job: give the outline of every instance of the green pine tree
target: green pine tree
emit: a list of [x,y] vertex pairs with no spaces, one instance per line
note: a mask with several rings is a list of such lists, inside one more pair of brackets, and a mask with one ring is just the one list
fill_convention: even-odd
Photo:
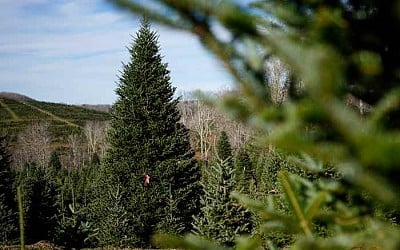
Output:
[[99,155],[95,152],[92,156],[91,158],[90,165],[95,166],[99,166],[101,162]]
[[17,218],[17,214],[13,209],[8,206],[7,205],[8,201],[3,197],[5,197],[3,193],[1,193],[0,196],[0,225],[2,229],[0,233],[0,244],[7,244],[5,245],[12,243],[16,241],[17,231],[18,230],[17,223],[14,218]]
[[[90,215],[89,204],[92,197],[92,187],[98,180],[96,178],[98,174],[98,166],[89,165],[67,171],[61,171],[59,175],[60,183],[58,188],[57,205],[58,210],[57,219],[57,225],[54,231],[55,238],[54,242],[58,245],[63,246],[69,249],[73,248],[78,249],[92,246],[93,238],[96,234],[96,229],[90,221],[91,213]],[[103,216],[102,222],[106,216]]]
[[249,153],[243,148],[242,147],[239,151],[235,160],[235,170],[236,174],[235,174],[237,185],[240,190],[245,193],[249,193],[255,190],[256,184],[255,171],[253,167],[251,159]]
[[50,156],[49,164],[48,164],[50,169],[56,173],[60,171],[62,168],[62,164],[60,160],[60,156],[62,153],[61,148],[58,148],[52,152]]
[[230,144],[228,135],[227,134],[225,131],[223,131],[221,132],[216,145],[216,150],[218,159],[222,162],[224,161],[227,163],[225,164],[233,165],[233,157],[231,144]]
[[217,163],[213,166],[207,169],[210,177],[205,186],[203,182],[204,194],[201,199],[202,208],[201,211],[201,215],[195,217],[194,228],[194,233],[217,241],[222,244],[229,246],[233,246],[235,237],[241,234],[247,234],[252,232],[252,221],[250,213],[230,198],[230,193],[235,189],[234,172],[234,168],[226,161],[221,163]]
[[53,234],[57,223],[56,216],[58,212],[56,201],[57,199],[57,186],[54,175],[49,171],[40,167],[33,163],[31,163],[22,170],[18,172],[17,186],[21,186],[23,197],[23,202],[25,226],[26,243],[33,243],[42,240],[53,240]]
[[[148,22],[144,20],[129,50],[132,60],[124,66],[117,90],[118,99],[113,106],[111,126],[108,132],[108,139],[110,146],[104,160],[104,165],[107,181],[103,186],[115,189],[101,191],[107,200],[115,200],[114,204],[105,207],[111,209],[118,198],[118,208],[110,211],[109,216],[122,217],[130,225],[126,229],[109,233],[109,240],[99,243],[104,245],[134,245],[138,247],[150,247],[150,237],[156,231],[165,231],[179,233],[188,232],[191,228],[191,218],[198,210],[200,184],[198,184],[200,173],[193,158],[194,154],[190,147],[188,130],[179,122],[180,114],[177,107],[179,100],[173,98],[175,88],[171,86],[168,68],[166,64],[162,62],[157,34],[151,30]],[[107,225],[100,225],[100,230],[111,231]],[[145,183],[146,175],[150,177],[150,183]],[[117,193],[123,197],[111,198]],[[121,243],[122,236],[127,240]],[[112,211],[119,214],[111,215]]]
[[15,194],[13,190],[14,175],[10,167],[11,160],[8,151],[8,145],[5,137],[1,135],[0,140],[0,225],[1,229],[0,238],[0,243],[10,243],[14,241],[16,237],[18,228],[16,222],[17,215],[16,214],[16,205],[14,200]]

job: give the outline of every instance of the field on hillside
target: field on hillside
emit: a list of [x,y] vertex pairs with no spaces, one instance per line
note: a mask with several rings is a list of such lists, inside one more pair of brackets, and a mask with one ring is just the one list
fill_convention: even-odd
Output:
[[105,121],[110,119],[110,113],[88,109],[78,106],[54,103],[43,102],[30,99],[21,99],[2,97],[0,95],[0,134],[14,135],[24,130],[30,123],[46,121],[50,123],[50,132],[53,138],[63,138],[72,132],[76,132],[82,129],[87,121]]

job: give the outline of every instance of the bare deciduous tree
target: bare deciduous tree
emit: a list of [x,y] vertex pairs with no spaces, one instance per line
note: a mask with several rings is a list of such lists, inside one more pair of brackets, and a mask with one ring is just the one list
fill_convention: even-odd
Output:
[[[228,135],[231,147],[234,151],[239,149],[248,139],[252,133],[252,129],[246,125],[241,122],[234,120],[230,117],[225,112],[215,109],[215,125],[216,133],[220,135],[220,132],[225,131]],[[224,96],[229,94],[234,91],[226,89],[219,92],[217,98],[220,99],[224,97]]]
[[51,137],[48,129],[51,124],[47,121],[43,121],[41,122],[35,122],[30,124],[23,132],[18,135],[18,144],[16,152],[13,155],[13,162],[16,167],[20,167],[28,163],[36,163],[40,167],[46,167],[50,158],[51,150],[50,143],[51,145]]
[[[200,158],[207,161],[212,159],[217,135],[222,131],[226,131],[230,139],[233,149],[237,149],[241,147],[244,142],[246,142],[251,134],[251,129],[239,122],[235,122],[227,116],[217,110],[216,108],[206,104],[203,101],[193,98],[193,95],[186,94],[184,100],[180,102],[181,118],[182,123],[192,132],[192,138],[191,142],[193,147],[196,148]],[[217,94],[215,98],[227,94],[230,90],[224,90]]]
[[199,139],[200,153],[203,159],[207,161],[210,157],[209,153],[212,147],[213,143],[212,134],[212,130],[215,123],[215,113],[212,108],[206,105],[200,101],[196,101],[196,112],[192,120],[192,128],[196,133]]
[[106,121],[102,122],[103,126],[103,133],[99,141],[98,148],[98,155],[101,160],[104,156],[109,145],[107,141],[107,131],[108,129],[110,124],[109,121]]
[[89,157],[92,157],[95,153],[99,153],[99,151],[104,143],[105,140],[106,122],[100,121],[88,121],[85,126],[84,128],[84,132],[87,142],[87,148]]
[[221,115],[221,118],[217,120],[217,126],[220,131],[224,131],[227,133],[233,150],[236,150],[240,149],[243,144],[248,140],[252,133],[252,131],[250,127],[243,124],[244,123],[237,122],[224,115]]
[[281,104],[285,101],[288,96],[289,88],[289,71],[282,61],[277,58],[272,58],[266,62],[266,69],[267,77],[266,81],[270,91],[272,101],[277,104]]
[[[82,160],[83,161],[82,152],[80,149],[80,137],[78,134],[74,133],[72,134],[70,134],[67,139],[68,143],[68,152],[67,156],[68,162],[65,166],[67,166],[67,168],[77,168]],[[83,162],[82,163],[83,166]]]
[[202,102],[198,100],[189,100],[181,103],[180,105],[182,114],[181,120],[186,127],[191,130],[194,135],[194,140],[192,140],[192,146],[198,147],[201,159],[207,161],[210,157],[209,153],[212,147],[212,130],[214,126],[215,122],[215,111],[210,107]]

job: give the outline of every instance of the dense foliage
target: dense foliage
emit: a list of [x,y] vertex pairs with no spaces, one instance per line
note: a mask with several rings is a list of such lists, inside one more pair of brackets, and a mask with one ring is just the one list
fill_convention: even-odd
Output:
[[[249,6],[232,1],[154,1],[144,4],[139,1],[115,1],[118,5],[137,13],[146,13],[149,18],[192,33],[198,36],[206,48],[219,58],[237,82],[239,96],[233,93],[220,102],[235,117],[257,128],[260,133],[257,140],[268,148],[272,145],[286,151],[295,165],[317,173],[329,173],[326,166],[332,166],[343,176],[339,180],[319,178],[310,182],[306,175],[302,177],[282,170],[277,174],[282,194],[289,206],[290,214],[282,213],[273,207],[273,202],[255,201],[237,194],[233,196],[262,216],[263,232],[277,231],[290,232],[295,235],[295,241],[289,245],[293,249],[338,249],[365,248],[398,249],[400,245],[399,227],[386,217],[390,214],[397,214],[400,202],[398,175],[399,133],[399,54],[399,38],[392,35],[399,26],[398,1],[290,1],[258,1]],[[278,105],[272,101],[266,79],[265,63],[272,55],[287,65],[288,100]],[[176,246],[200,248],[199,244],[208,244],[189,236],[186,241],[166,240]],[[263,244],[255,239],[238,241],[238,246],[245,248],[255,248]],[[347,98],[355,98],[360,104],[356,110],[345,103]],[[214,24],[222,26],[231,36],[220,36]],[[269,248],[273,248],[272,242],[266,242]],[[148,8],[154,3],[158,8]]]
[[10,243],[14,241],[16,236],[17,231],[16,222],[16,206],[14,198],[15,194],[13,187],[14,179],[14,174],[11,170],[11,158],[8,150],[8,142],[6,136],[0,136],[0,225],[2,232],[0,235],[0,242]]

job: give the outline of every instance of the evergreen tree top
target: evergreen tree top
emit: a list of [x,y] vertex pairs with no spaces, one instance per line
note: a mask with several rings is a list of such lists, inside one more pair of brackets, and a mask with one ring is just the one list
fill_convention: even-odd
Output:
[[[145,19],[143,19],[139,30],[134,37],[130,47],[128,49],[131,55],[130,62],[125,64],[122,72],[116,92],[119,97],[113,108],[115,119],[111,122],[116,124],[116,120],[130,120],[127,123],[149,129],[148,133],[153,133],[164,127],[170,127],[180,120],[180,114],[177,107],[178,101],[173,98],[175,89],[172,85],[166,63],[163,63],[158,42],[158,34],[150,29],[150,23]],[[164,126],[160,126],[155,124],[162,122]]]
[[128,48],[128,49],[131,54],[131,59],[135,59],[135,56],[139,56],[138,52],[139,53],[149,53],[158,54],[160,48],[158,44],[158,40],[159,36],[156,32],[151,30],[151,26],[149,22],[145,17],[141,21],[141,26],[133,38],[134,38],[130,48]]
[[232,154],[232,148],[229,141],[229,138],[226,132],[224,131],[222,131],[217,142],[216,148],[219,159],[222,161],[228,160],[229,164],[231,164],[233,155]]

